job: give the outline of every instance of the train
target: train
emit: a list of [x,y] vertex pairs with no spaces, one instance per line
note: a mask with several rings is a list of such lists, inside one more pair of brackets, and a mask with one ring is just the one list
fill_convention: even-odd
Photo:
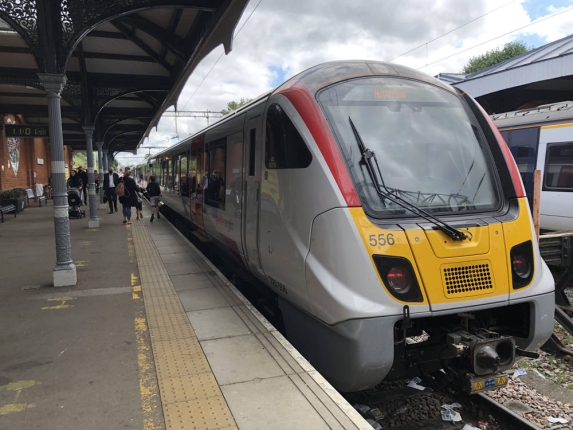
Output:
[[313,66],[197,133],[156,155],[147,167],[164,188],[164,209],[175,210],[193,229],[193,235],[214,249],[237,274],[272,293],[281,315],[286,337],[336,389],[344,393],[370,389],[383,381],[419,377],[435,378],[439,373],[471,393],[506,385],[508,372],[518,355],[531,355],[553,334],[554,279],[540,255],[522,178],[511,153],[491,119],[469,95],[420,72],[401,65],[375,61],[337,61]]
[[535,170],[541,170],[540,215],[540,226],[543,230],[554,231],[573,231],[573,101],[564,101],[516,111],[492,115],[493,122],[501,132],[515,159],[528,196],[533,196]]

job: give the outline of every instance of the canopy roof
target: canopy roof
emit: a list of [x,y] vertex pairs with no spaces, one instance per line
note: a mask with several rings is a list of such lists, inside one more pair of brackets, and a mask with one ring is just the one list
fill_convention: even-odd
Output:
[[249,0],[20,0],[0,0],[0,52],[0,113],[23,114],[29,124],[48,125],[47,96],[38,77],[38,73],[66,74],[67,80],[61,99],[64,144],[81,151],[86,147],[83,126],[95,126],[94,141],[102,141],[109,154],[124,151],[134,151],[167,108],[175,104],[185,82],[199,62],[216,46],[223,43],[226,53],[230,52],[234,29]]

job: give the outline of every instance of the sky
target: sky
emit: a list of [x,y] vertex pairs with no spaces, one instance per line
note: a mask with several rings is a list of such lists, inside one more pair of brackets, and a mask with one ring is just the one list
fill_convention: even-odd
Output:
[[[367,60],[388,61],[405,65],[432,75],[460,72],[470,59],[492,49],[501,48],[508,42],[521,41],[533,49],[569,35],[573,32],[573,0],[358,0],[250,0],[235,30],[232,51],[226,56],[221,45],[205,57],[190,77],[179,98],[177,107],[179,111],[220,111],[226,108],[228,102],[254,98],[276,87],[296,74],[320,63],[337,60]],[[143,144],[144,147],[168,147],[206,127],[208,123],[206,118],[174,118],[164,116]],[[117,159],[128,165],[138,161],[149,152],[154,153],[159,149],[140,149],[137,158],[132,154],[118,154]],[[209,124],[217,120],[210,118]]]

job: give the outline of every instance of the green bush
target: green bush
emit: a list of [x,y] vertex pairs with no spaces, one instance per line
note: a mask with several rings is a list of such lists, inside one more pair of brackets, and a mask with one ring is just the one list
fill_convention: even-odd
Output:
[[8,189],[0,191],[0,199],[7,200],[14,200],[19,198],[26,197],[27,194],[23,188],[11,188],[13,189]]

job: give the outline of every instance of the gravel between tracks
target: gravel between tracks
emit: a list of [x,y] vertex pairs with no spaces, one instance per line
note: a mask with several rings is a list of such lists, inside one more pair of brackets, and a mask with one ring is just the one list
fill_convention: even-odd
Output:
[[[550,382],[563,388],[560,400],[571,399],[570,401],[562,401],[551,398],[551,395],[537,390],[535,380],[528,378],[526,383],[520,376],[510,377],[507,386],[502,389],[486,392],[491,398],[517,412],[515,406],[525,405],[522,409],[521,415],[542,429],[573,429],[573,367],[571,361],[540,351],[540,357],[536,359],[524,358],[519,359],[514,366],[515,370],[524,369],[530,374],[536,374]],[[439,418],[442,403],[450,404],[456,401],[447,395],[436,393],[410,398],[398,394],[404,388],[406,381],[391,383],[381,383],[384,387],[383,391],[393,391],[397,394],[396,398],[383,401],[368,401],[369,393],[363,393],[361,402],[358,398],[348,399],[353,403],[363,403],[374,408],[379,408],[386,418],[379,422],[385,428],[393,428],[415,423],[433,416]],[[556,322],[555,331],[563,344],[573,348],[573,338]],[[548,417],[567,419],[568,423],[549,423]],[[489,430],[502,429],[488,418],[489,424],[483,428]],[[466,407],[460,410],[463,419],[467,419],[471,413]],[[460,428],[464,426],[450,425],[452,429]]]
[[[522,415],[542,429],[573,429],[573,371],[573,367],[567,357],[557,357],[539,350],[541,356],[537,359],[522,359],[516,362],[515,369],[522,368],[529,372],[537,373],[541,377],[568,390],[570,401],[564,402],[553,399],[539,392],[535,386],[530,386],[517,377],[510,379],[508,385],[502,389],[486,393],[497,402],[504,404],[511,401],[517,401],[532,409],[530,413]],[[573,347],[573,337],[556,322],[554,332],[565,346]],[[565,424],[551,423],[546,419],[549,417],[563,418],[569,421]]]

